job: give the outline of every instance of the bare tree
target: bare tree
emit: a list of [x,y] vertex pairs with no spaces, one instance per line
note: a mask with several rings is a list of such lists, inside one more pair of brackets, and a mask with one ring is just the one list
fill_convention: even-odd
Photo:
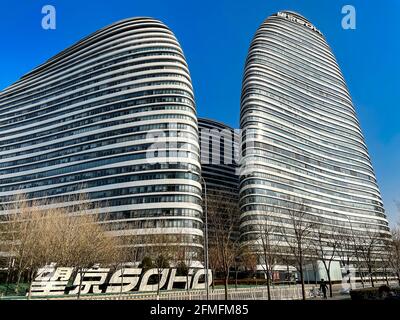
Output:
[[293,262],[300,275],[302,294],[303,301],[306,297],[304,279],[304,268],[307,257],[311,254],[312,236],[315,226],[315,222],[310,219],[309,213],[310,209],[305,205],[303,199],[290,198],[285,209],[287,219],[287,223],[281,226],[280,230],[285,242],[289,255],[293,258]]
[[235,265],[235,260],[237,257],[239,243],[238,245],[239,238],[235,237],[237,225],[238,227],[239,211],[238,204],[230,199],[222,192],[216,192],[208,196],[208,209],[209,235],[210,247],[215,247],[215,260],[212,264],[222,273],[224,278],[225,298],[227,301],[228,297],[228,286],[230,273],[230,269]]
[[21,280],[24,275],[31,281],[36,269],[44,264],[50,259],[53,252],[47,248],[54,241],[54,235],[51,230],[56,218],[48,212],[39,210],[39,204],[35,201],[29,201],[24,195],[20,194],[13,198],[9,204],[4,208],[7,212],[3,215],[2,226],[2,251],[7,252],[8,257],[13,260],[13,264],[9,263],[12,269],[7,271],[10,275],[14,270],[16,273],[16,293],[18,291]]
[[336,244],[336,251],[342,265],[348,269],[349,269],[351,260],[352,258],[352,249],[353,251],[352,241],[351,237],[350,232],[345,229],[342,229],[342,231],[337,233],[335,238]]
[[246,257],[248,250],[248,246],[243,244],[242,243],[238,241],[234,241],[234,248],[233,246],[234,253],[234,257],[233,264],[235,275],[235,288],[237,291],[238,285],[238,275],[241,268],[244,268],[244,264],[246,259]]
[[381,262],[380,260],[381,269],[385,278],[386,285],[390,287],[389,279],[388,275],[389,275],[391,268],[391,261],[390,263],[391,253],[392,240],[393,239],[390,238],[386,239],[382,239],[382,243],[384,244],[385,249],[386,250],[381,252]]
[[317,230],[315,233],[315,237],[313,243],[313,249],[316,256],[318,260],[322,261],[327,275],[330,293],[330,297],[334,296],[333,295],[332,289],[331,272],[331,264],[334,260],[336,256],[337,252],[338,243],[336,240],[337,233],[333,230],[327,231],[329,230],[323,230],[321,225],[318,225]]
[[111,265],[116,262],[120,246],[119,239],[115,237],[110,233],[107,225],[99,218],[98,214],[92,214],[86,213],[82,207],[81,214],[72,216],[68,222],[69,231],[65,238],[68,244],[64,250],[64,257],[58,261],[64,260],[64,263],[75,267],[79,278],[79,284],[77,298],[80,299],[83,279],[88,269],[98,264],[107,265]]
[[398,226],[394,228],[393,228],[391,233],[392,235],[392,240],[387,246],[389,254],[388,255],[388,259],[389,265],[392,270],[395,274],[397,278],[399,284],[400,286],[400,227]]
[[171,234],[157,233],[159,234],[150,234],[146,236],[146,241],[144,249],[145,255],[151,259],[152,266],[157,270],[157,296],[159,296],[161,287],[160,286],[161,277],[164,269],[170,267],[170,262],[175,260],[179,252],[178,239]]
[[[32,201],[21,195],[14,199],[8,207],[5,215],[6,219],[2,222],[5,232],[8,236],[7,241],[2,241],[3,247],[6,243],[6,250],[15,261],[15,270],[17,274],[17,289],[23,275],[26,274],[30,283],[38,268],[51,263],[74,266],[81,279],[78,294],[79,299],[82,283],[82,279],[87,269],[98,263],[112,264],[116,256],[115,252],[118,248],[118,240],[109,233],[108,229],[88,200],[84,194],[71,197],[63,201],[58,200]],[[31,289],[29,289],[28,298],[31,294]],[[68,205],[62,206],[62,201]]]
[[244,249],[240,257],[242,264],[245,270],[251,272],[252,274],[256,273],[257,269],[257,256],[253,251],[251,247],[252,246],[244,246]]
[[177,242],[181,244],[180,245],[176,247],[176,256],[177,266],[179,266],[180,271],[183,272],[186,277],[186,286],[188,292],[190,289],[190,271],[194,264],[197,258],[197,253],[192,249],[194,248],[188,245],[187,245],[185,240],[185,236],[186,235],[182,234],[177,236],[178,240]]
[[212,271],[213,275],[212,280],[212,288],[214,291],[215,287],[215,284],[216,272],[219,266],[218,255],[218,249],[215,244],[215,243],[212,242],[210,243],[209,244],[208,252],[209,256],[209,267]]
[[374,273],[381,263],[382,255],[381,249],[382,245],[382,239],[385,239],[384,235],[372,229],[367,225],[363,229],[367,231],[362,233],[358,233],[354,236],[355,238],[355,251],[358,261],[360,269],[366,269],[368,273],[372,287],[374,287]]
[[118,224],[114,224],[117,230],[113,231],[112,234],[117,237],[118,241],[117,243],[118,247],[111,252],[116,256],[110,259],[114,261],[112,265],[114,270],[114,271],[121,270],[121,277],[120,294],[122,294],[124,279],[126,268],[129,265],[138,263],[139,257],[140,241],[139,236],[133,234],[129,224],[124,222]]
[[259,261],[262,267],[267,280],[267,288],[268,300],[271,300],[271,289],[272,277],[274,269],[278,262],[280,258],[282,253],[280,247],[279,227],[273,223],[266,217],[258,227],[258,240],[256,244],[257,247],[256,252]]

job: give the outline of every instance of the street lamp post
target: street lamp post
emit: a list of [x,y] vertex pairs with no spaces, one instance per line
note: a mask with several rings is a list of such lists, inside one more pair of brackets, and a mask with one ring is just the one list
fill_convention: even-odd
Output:
[[[209,282],[208,273],[209,267],[208,246],[208,221],[207,200],[207,188],[206,183],[204,179],[200,174],[199,176],[201,180],[204,185],[204,201],[205,215],[205,219],[204,224],[205,222],[204,234],[205,232],[204,239],[204,253],[205,279],[206,295],[206,299],[209,300],[209,291],[208,280]],[[193,174],[197,174],[198,173],[192,171],[188,171],[188,172]]]
[[[354,234],[352,223],[350,218],[346,214],[346,217],[349,222],[350,227],[351,231],[351,235],[353,240],[354,249],[356,246]],[[345,272],[348,272],[350,271],[350,259],[348,253],[347,256],[347,271]],[[352,289],[353,289],[352,287],[351,276],[349,272],[349,281],[350,287]]]
[[204,199],[205,213],[205,234],[204,241],[205,261],[206,270],[205,274],[205,278],[206,294],[207,300],[209,300],[209,287],[208,283],[209,281],[208,274],[209,266],[208,245],[208,219],[207,198],[207,190],[206,183],[203,177],[201,175],[200,177],[202,181],[203,181],[205,193]]

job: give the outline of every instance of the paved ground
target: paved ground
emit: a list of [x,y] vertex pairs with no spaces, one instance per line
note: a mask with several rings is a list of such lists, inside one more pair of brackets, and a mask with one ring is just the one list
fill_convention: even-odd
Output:
[[[342,284],[334,284],[333,287],[333,296],[331,299],[329,296],[329,291],[328,294],[328,300],[351,300],[350,294],[341,294],[340,292],[342,288]],[[375,283],[375,287],[378,287],[382,285],[386,285],[386,282],[382,281],[382,282]],[[362,284],[360,283],[356,283],[358,284],[353,284],[358,288],[362,288]],[[391,287],[392,286],[396,286],[399,284],[396,282],[390,282]],[[315,297],[317,298],[310,298],[308,299],[320,300],[324,298],[319,297]],[[371,286],[368,282],[367,284],[366,282],[365,287],[369,287]],[[316,286],[317,289],[320,286]]]

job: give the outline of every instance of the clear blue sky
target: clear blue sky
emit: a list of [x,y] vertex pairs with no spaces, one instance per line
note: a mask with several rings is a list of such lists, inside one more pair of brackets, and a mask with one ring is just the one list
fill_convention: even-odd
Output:
[[[112,0],[106,1],[96,0],[3,0],[0,4],[0,37],[1,41],[0,60],[0,89],[4,88],[37,65],[94,31],[120,19],[135,16],[150,16],[160,19],[174,31],[184,50],[190,69],[194,86],[199,116],[210,117],[237,127],[239,115],[239,105],[243,65],[251,38],[259,25],[269,15],[284,9],[296,11],[305,16],[324,33],[337,58],[353,98],[377,175],[389,219],[392,224],[400,219],[394,200],[400,200],[400,62],[400,27],[397,16],[400,9],[400,0],[367,1],[363,0],[338,1],[306,0],[248,0],[244,1],[222,0],[183,1],[171,0]],[[57,30],[45,30],[41,28],[41,7],[48,4],[54,5],[57,11]],[[344,30],[341,26],[341,7],[347,3],[356,7],[356,30]]]

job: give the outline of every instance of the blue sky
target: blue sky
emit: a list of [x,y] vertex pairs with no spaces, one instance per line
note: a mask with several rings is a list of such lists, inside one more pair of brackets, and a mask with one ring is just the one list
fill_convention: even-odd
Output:
[[[400,219],[394,200],[400,200],[400,61],[400,25],[396,16],[400,9],[400,1],[394,0],[367,1],[363,0],[334,1],[308,0],[275,0],[217,1],[139,0],[86,1],[66,0],[26,0],[20,1],[2,0],[0,6],[0,35],[1,39],[0,62],[0,89],[5,88],[31,69],[90,33],[120,19],[135,16],[150,16],[160,19],[174,31],[184,50],[190,69],[194,86],[199,116],[210,117],[237,127],[238,122],[242,71],[249,44],[254,33],[262,21],[271,14],[284,9],[296,11],[305,16],[322,31],[335,54],[345,77],[359,117],[382,193],[389,220],[393,224]],[[55,6],[57,13],[57,30],[45,30],[41,28],[41,8],[47,4]],[[346,4],[352,4],[356,10],[356,30],[344,30],[341,26],[341,8]]]

